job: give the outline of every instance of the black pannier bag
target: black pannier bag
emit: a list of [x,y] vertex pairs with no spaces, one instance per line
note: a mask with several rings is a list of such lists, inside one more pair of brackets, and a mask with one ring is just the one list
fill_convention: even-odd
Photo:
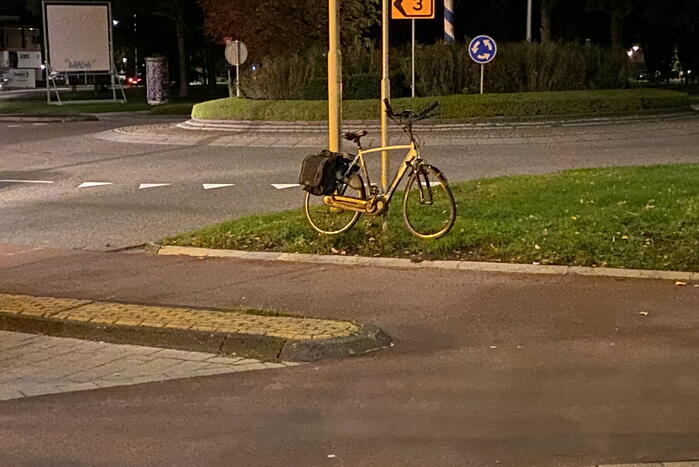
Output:
[[302,185],[304,190],[314,195],[329,195],[336,191],[338,181],[338,177],[342,175],[340,172],[346,166],[344,158],[341,154],[332,152],[324,149],[320,154],[315,154],[307,156],[303,161],[299,180],[299,184]]

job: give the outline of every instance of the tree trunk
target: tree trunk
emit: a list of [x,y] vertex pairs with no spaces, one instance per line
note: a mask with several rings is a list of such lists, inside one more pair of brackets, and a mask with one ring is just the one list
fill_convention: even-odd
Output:
[[551,41],[551,7],[549,3],[545,0],[541,4],[541,27],[540,31],[541,35],[541,42],[543,43]]
[[613,11],[611,18],[611,31],[610,29],[611,47],[614,49],[620,49],[622,46],[622,41],[623,27],[624,17],[622,13],[618,11]]
[[187,51],[185,41],[185,27],[183,17],[175,19],[177,39],[179,60],[179,97],[189,97],[189,92],[188,68]]
[[216,81],[216,68],[215,61],[217,49],[211,46],[207,46],[205,50],[205,56],[208,77],[209,81],[208,85],[211,90],[215,90],[217,86]]

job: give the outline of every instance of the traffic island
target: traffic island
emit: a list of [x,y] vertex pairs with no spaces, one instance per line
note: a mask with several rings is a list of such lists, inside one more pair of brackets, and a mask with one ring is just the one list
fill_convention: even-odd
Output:
[[379,329],[344,321],[253,313],[249,311],[208,310],[176,307],[153,306],[61,298],[0,294],[0,329],[13,331],[125,344],[132,344],[213,353],[241,355],[266,360],[277,360],[305,362],[359,355],[378,350],[391,344],[390,337]]

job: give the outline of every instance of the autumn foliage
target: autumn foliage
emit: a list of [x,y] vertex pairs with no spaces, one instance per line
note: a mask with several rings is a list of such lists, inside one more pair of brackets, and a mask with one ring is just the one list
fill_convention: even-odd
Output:
[[[256,58],[301,52],[310,48],[327,48],[327,27],[328,7],[327,2],[315,0],[298,0],[294,2],[280,2],[276,0],[198,0],[205,13],[205,32],[218,41],[222,42],[226,36],[246,42],[251,55]],[[361,40],[368,28],[378,23],[378,0],[347,0],[340,3],[343,27],[342,38],[344,44],[350,44]]]

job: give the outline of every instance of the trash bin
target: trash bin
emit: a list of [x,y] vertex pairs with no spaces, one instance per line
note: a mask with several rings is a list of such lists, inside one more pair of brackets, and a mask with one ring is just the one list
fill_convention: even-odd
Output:
[[153,105],[165,104],[169,102],[169,74],[167,57],[161,56],[145,57],[146,67],[146,77],[147,99],[148,104]]

